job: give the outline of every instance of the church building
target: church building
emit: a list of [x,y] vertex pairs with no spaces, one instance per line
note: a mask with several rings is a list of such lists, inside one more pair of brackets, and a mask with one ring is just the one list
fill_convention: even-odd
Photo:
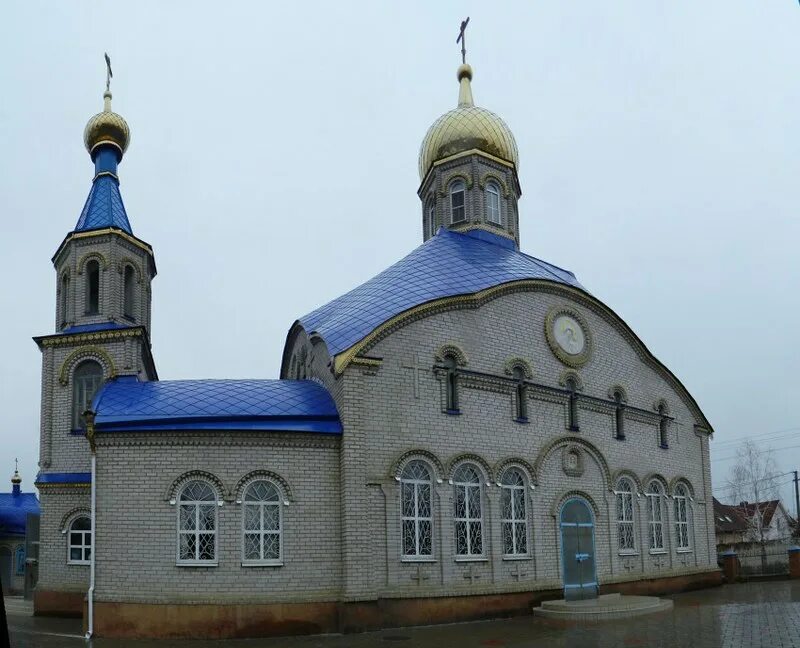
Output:
[[95,168],[91,189],[79,218],[55,251],[56,291],[55,333],[35,338],[42,353],[40,468],[41,540],[35,613],[83,615],[87,632],[100,637],[222,637],[354,631],[531,613],[531,606],[549,598],[591,598],[603,592],[665,593],[718,584],[709,456],[711,425],[679,379],[651,353],[628,325],[570,272],[521,251],[519,156],[514,136],[501,117],[473,103],[471,66],[458,67],[458,105],[433,122],[422,142],[418,164],[423,243],[371,280],[300,318],[286,317],[289,326],[278,380],[160,380],[150,346],[152,285],[157,272],[153,248],[135,233],[120,194],[119,168],[131,140],[129,128],[105,92],[105,109],[87,122],[84,139]]

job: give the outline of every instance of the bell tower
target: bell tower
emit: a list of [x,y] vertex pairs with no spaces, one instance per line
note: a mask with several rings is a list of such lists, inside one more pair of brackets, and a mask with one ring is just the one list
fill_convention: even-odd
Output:
[[134,234],[120,192],[119,166],[130,142],[130,130],[124,118],[111,110],[110,71],[109,58],[103,110],[87,122],[83,140],[95,168],[91,188],[74,228],[69,231],[52,258],[56,273],[55,333],[34,338],[42,354],[42,387],[39,474],[36,482],[42,501],[40,571],[36,608],[43,613],[66,613],[80,611],[89,573],[86,561],[70,559],[66,541],[70,515],[85,514],[89,509],[90,464],[89,447],[84,435],[84,415],[102,382],[119,375],[135,375],[141,380],[158,380],[150,346],[151,306],[151,283],[157,272],[152,247]]

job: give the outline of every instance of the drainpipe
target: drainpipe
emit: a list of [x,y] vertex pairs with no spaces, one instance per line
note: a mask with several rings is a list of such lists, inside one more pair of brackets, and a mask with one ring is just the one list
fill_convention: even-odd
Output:
[[90,585],[87,594],[88,606],[88,615],[87,632],[85,636],[86,641],[90,640],[93,634],[93,610],[95,582],[95,562],[97,541],[96,526],[96,460],[94,431],[94,424],[95,414],[91,411],[85,412],[86,428],[86,436],[89,441],[91,452],[91,482],[90,486],[91,498],[91,522],[92,542],[90,564]]

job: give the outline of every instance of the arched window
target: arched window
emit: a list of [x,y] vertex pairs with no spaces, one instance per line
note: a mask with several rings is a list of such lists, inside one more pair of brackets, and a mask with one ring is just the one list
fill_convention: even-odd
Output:
[[280,493],[272,482],[265,480],[257,480],[247,486],[243,499],[243,560],[245,564],[280,564],[282,557],[281,535],[282,531],[282,514]]
[[126,265],[124,272],[124,287],[123,312],[124,316],[130,319],[134,319],[135,307],[135,271],[130,265]]
[[658,407],[658,412],[660,416],[659,425],[659,436],[660,446],[663,448],[668,448],[668,427],[669,419],[668,419],[665,405],[662,402]]
[[435,205],[434,199],[429,199],[426,206],[426,225],[428,237],[433,237],[436,233]]
[[100,364],[93,360],[85,360],[75,368],[73,376],[73,405],[72,430],[80,430],[84,423],[83,413],[91,407],[92,400],[103,381],[103,370]]
[[100,282],[100,265],[97,260],[93,259],[86,263],[86,304],[85,313],[89,315],[99,314]]
[[675,489],[674,500],[675,529],[676,541],[676,546],[678,550],[690,550],[688,515],[688,495],[686,487],[682,484],[678,484]]
[[216,563],[217,505],[217,499],[215,491],[209,483],[199,480],[193,480],[186,483],[180,493],[178,505],[178,564],[201,564]]
[[615,437],[620,440],[625,440],[624,415],[625,406],[621,392],[617,390],[613,394],[615,402]]
[[489,182],[486,186],[485,193],[487,216],[487,220],[492,223],[500,225],[501,223],[500,192],[498,185],[493,182]]
[[454,508],[456,553],[457,557],[483,556],[482,510],[482,487],[479,469],[470,464],[463,464],[456,471],[453,477],[454,489]]
[[525,371],[520,367],[513,368],[513,377],[517,382],[515,387],[516,413],[516,417],[517,421],[524,422],[528,420],[527,387],[525,383]]
[[465,203],[465,183],[461,180],[455,180],[450,186],[450,196],[451,218],[451,223],[457,223],[466,220]]
[[15,571],[16,575],[25,575],[25,564],[26,560],[25,553],[25,545],[19,545],[15,550],[14,556],[15,566]]
[[404,468],[401,475],[401,495],[402,557],[407,559],[432,557],[432,483],[431,474],[427,467],[422,461],[415,460],[408,463]]
[[578,408],[577,385],[574,378],[568,378],[565,384],[568,391],[569,400],[568,405],[568,429],[571,431],[579,431],[578,416]]
[[504,556],[511,556],[527,555],[528,551],[527,536],[527,522],[525,488],[525,480],[521,470],[514,468],[505,470],[501,479],[501,519]]
[[68,530],[68,564],[89,564],[91,559],[92,543],[92,537],[91,518],[85,515],[82,515],[75,518],[70,524]]
[[446,410],[450,413],[455,413],[459,411],[458,386],[457,361],[455,357],[451,355],[447,355],[444,359],[444,364],[446,368]]
[[649,483],[647,489],[647,493],[649,536],[649,546],[651,552],[659,552],[664,550],[663,517],[664,519],[662,500],[663,502],[663,490],[660,482],[654,480]]
[[69,289],[70,281],[69,276],[65,274],[62,278],[60,289],[60,320],[62,328],[65,325],[69,318],[68,310],[69,298]]
[[628,478],[622,478],[617,482],[616,497],[617,523],[618,525],[618,545],[620,553],[629,553],[635,551],[634,514],[633,494],[634,490],[632,483]]

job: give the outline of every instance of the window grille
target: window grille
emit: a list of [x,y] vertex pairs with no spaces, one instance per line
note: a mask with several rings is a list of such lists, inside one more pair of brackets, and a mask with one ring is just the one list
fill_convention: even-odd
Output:
[[198,480],[188,481],[181,491],[179,499],[178,514],[178,564],[200,564],[216,562],[217,507],[217,498],[214,489],[206,482]]
[[498,186],[493,182],[489,182],[486,187],[485,196],[486,196],[487,216],[487,220],[492,223],[500,225],[502,224],[500,206],[500,192]]
[[468,557],[483,556],[482,509],[482,490],[479,470],[470,464],[464,464],[457,469],[453,479],[455,492],[454,507],[456,550],[457,557]]
[[618,546],[620,552],[633,552],[635,548],[634,519],[633,487],[629,479],[623,478],[617,482],[616,502],[618,531]]
[[91,519],[87,516],[82,515],[74,519],[71,523],[68,529],[68,564],[90,564],[92,547],[92,538]]
[[656,481],[651,481],[647,490],[648,515],[649,533],[649,543],[650,551],[655,552],[664,550],[663,518],[663,510],[662,503],[663,493],[661,484]]
[[504,556],[519,556],[528,554],[527,529],[527,519],[525,489],[525,480],[520,470],[514,468],[504,471],[501,480],[501,519]]
[[272,482],[265,480],[257,480],[248,485],[244,494],[243,503],[243,560],[245,564],[280,564],[282,557],[282,514],[280,493],[277,488]]
[[686,488],[683,484],[679,484],[675,490],[674,503],[676,546],[678,550],[686,550],[690,549],[688,522],[687,493]]
[[430,471],[422,461],[415,460],[408,463],[403,470],[401,476],[401,515],[402,537],[402,557],[407,559],[432,557],[432,483]]

